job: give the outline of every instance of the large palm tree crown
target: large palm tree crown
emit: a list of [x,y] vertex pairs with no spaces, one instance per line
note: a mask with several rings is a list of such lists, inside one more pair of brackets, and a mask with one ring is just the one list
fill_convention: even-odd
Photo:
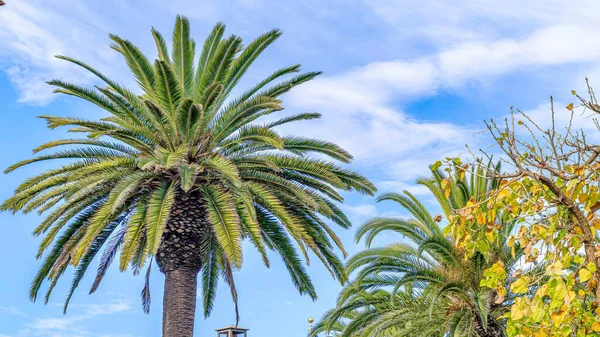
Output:
[[[105,83],[102,87],[88,88],[57,80],[49,82],[58,92],[78,97],[98,106],[110,115],[102,120],[48,116],[42,116],[50,128],[69,127],[71,132],[85,134],[87,138],[57,140],[39,146],[34,153],[62,147],[59,151],[22,161],[8,168],[6,172],[40,161],[67,158],[72,162],[26,180],[2,206],[2,210],[48,213],[33,233],[43,236],[38,255],[45,258],[31,288],[30,297],[35,300],[44,281],[49,280],[48,296],[69,265],[75,266],[75,277],[67,302],[95,256],[102,251],[97,276],[91,290],[96,289],[108,267],[120,251],[119,265],[122,272],[130,266],[137,274],[154,257],[162,272],[185,268],[201,273],[205,314],[210,313],[217,283],[221,276],[233,289],[232,271],[242,266],[242,239],[251,241],[268,267],[268,249],[279,254],[299,292],[316,298],[315,290],[297,252],[297,248],[307,259],[311,251],[341,283],[347,279],[342,264],[334,252],[336,246],[343,252],[342,245],[326,221],[330,220],[345,228],[351,224],[335,203],[343,200],[338,190],[354,190],[368,194],[374,194],[375,187],[361,175],[336,165],[333,161],[348,163],[352,156],[335,144],[307,138],[278,135],[274,128],[287,123],[318,118],[318,113],[304,113],[259,123],[258,118],[283,110],[280,96],[296,86],[317,77],[318,72],[308,72],[284,79],[300,70],[299,64],[279,69],[238,96],[230,97],[239,81],[259,55],[282,34],[279,30],[268,31],[246,46],[238,36],[224,37],[224,24],[217,24],[205,41],[198,60],[195,56],[196,43],[190,37],[189,21],[184,17],[177,17],[171,51],[160,33],[152,29],[159,57],[152,63],[129,41],[111,34],[112,48],[124,57],[141,90],[141,94],[126,88],[85,63],[63,56],[57,57],[85,68]],[[311,158],[311,152],[330,160]]]

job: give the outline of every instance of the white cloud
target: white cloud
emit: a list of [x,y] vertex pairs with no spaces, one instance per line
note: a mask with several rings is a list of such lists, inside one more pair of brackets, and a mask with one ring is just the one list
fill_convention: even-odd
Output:
[[107,334],[99,335],[85,329],[84,324],[101,316],[107,316],[130,311],[131,307],[129,301],[122,299],[116,299],[107,303],[100,304],[80,305],[73,305],[81,314],[70,316],[60,317],[38,318],[25,324],[23,328],[17,334],[18,337],[31,337],[35,336],[52,337],[76,337],[80,336],[91,337],[131,337],[127,335],[117,334]]
[[17,308],[12,306],[8,307],[0,307],[0,315],[11,315],[22,316],[26,316],[26,314]]
[[432,193],[425,186],[421,185],[414,184],[411,182],[400,181],[400,179],[395,180],[384,180],[375,182],[377,186],[381,192],[394,192],[398,193],[405,190],[418,197],[424,196],[428,196]]
[[131,305],[128,301],[121,299],[115,300],[111,302],[102,304],[96,304],[84,305],[85,313],[86,317],[93,317],[103,315],[109,315],[117,313],[126,312],[131,310]]
[[[292,106],[304,109],[315,109],[324,113],[322,122],[313,124],[311,129],[304,130],[310,135],[339,143],[356,156],[358,166],[367,167],[382,180],[384,189],[392,187],[391,180],[399,181],[398,187],[410,188],[414,179],[428,175],[428,166],[438,159],[466,154],[465,143],[477,149],[484,125],[465,126],[457,124],[418,120],[404,112],[402,107],[412,101],[435,95],[441,91],[458,91],[466,85],[488,82],[497,77],[526,68],[558,64],[591,63],[600,58],[600,41],[595,42],[596,31],[578,26],[561,24],[542,28],[521,39],[503,39],[491,42],[466,42],[414,60],[401,60],[373,63],[338,74],[317,79],[298,88],[289,95]],[[424,193],[424,189],[415,189],[419,193]]]
[[596,62],[600,55],[600,43],[588,42],[594,41],[599,31],[586,27],[565,24],[561,25],[555,25],[538,30],[530,36],[522,40],[504,39],[490,43],[480,42],[474,42],[462,44],[442,52],[437,57],[439,64],[441,82],[448,86],[452,86],[466,81],[501,75],[528,66],[536,67],[577,62]]
[[343,204],[341,206],[346,213],[356,216],[363,217],[371,217],[376,215],[377,211],[374,205],[370,204],[355,205]]
[[[98,17],[94,8],[84,6],[80,3],[54,3],[50,6],[40,3],[21,1],[15,1],[4,7],[0,12],[0,20],[2,27],[0,34],[0,66],[5,71],[20,94],[19,102],[36,105],[45,105],[55,97],[52,93],[53,88],[45,84],[46,80],[59,79],[77,80],[77,84],[93,84],[95,80],[92,75],[65,61],[53,57],[58,54],[71,56],[83,60],[110,75],[118,73],[121,64],[115,65],[116,53],[105,47],[108,43],[107,19]],[[101,40],[104,48],[97,48]]]
[[76,321],[81,319],[77,318],[45,318],[43,319],[39,319],[35,321],[31,324],[31,328],[39,330],[72,330],[71,325]]
[[559,0],[537,1],[505,0],[506,1],[476,0],[458,2],[454,0],[441,0],[424,2],[417,0],[392,1],[382,0],[366,0],[364,1],[383,21],[391,30],[410,39],[419,38],[440,46],[446,46],[467,41],[485,41],[496,40],[506,37],[516,37],[527,33],[541,26],[567,23],[571,24],[575,23],[585,27],[597,26],[597,14],[600,10],[600,3],[594,0],[577,0],[569,1]]

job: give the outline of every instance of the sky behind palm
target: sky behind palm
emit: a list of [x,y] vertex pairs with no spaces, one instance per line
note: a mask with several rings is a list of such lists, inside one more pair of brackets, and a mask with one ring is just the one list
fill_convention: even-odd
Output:
[[[254,66],[240,85],[241,89],[283,66],[302,63],[304,70],[323,70],[324,75],[283,97],[286,113],[318,111],[324,115],[321,120],[298,123],[283,131],[337,142],[357,157],[352,166],[373,180],[381,192],[408,189],[426,201],[432,201],[423,188],[414,185],[414,180],[426,174],[428,165],[441,158],[466,153],[464,145],[487,148],[492,142],[484,132],[483,119],[504,117],[512,105],[532,114],[542,124],[548,121],[548,95],[554,95],[558,107],[566,106],[572,98],[571,89],[583,90],[586,76],[594,83],[600,83],[600,3],[596,1],[507,1],[477,0],[466,1],[368,0],[321,1],[245,0],[160,1],[156,0],[55,1],[9,0],[0,10],[0,141],[2,168],[27,157],[36,145],[65,135],[60,131],[49,131],[36,115],[61,115],[102,118],[103,112],[76,99],[54,95],[44,81],[56,78],[88,85],[98,84],[93,78],[52,55],[61,54],[81,59],[131,87],[136,84],[116,52],[109,48],[109,32],[134,41],[148,56],[156,56],[150,31],[152,25],[169,37],[177,13],[190,17],[193,37],[200,44],[217,20],[227,23],[227,31],[242,36],[246,42],[275,27],[285,33]],[[73,337],[77,336],[104,337],[160,336],[162,277],[156,270],[151,279],[153,301],[150,316],[142,313],[139,297],[144,278],[111,270],[98,292],[89,297],[84,290],[91,285],[93,270],[83,281],[66,316],[61,315],[61,303],[69,287],[68,277],[61,282],[47,306],[29,302],[26,294],[39,262],[34,259],[38,241],[29,235],[39,220],[36,214],[22,215],[0,214],[0,337]],[[308,268],[321,298],[316,302],[297,294],[280,262],[265,270],[257,253],[247,248],[243,271],[236,273],[242,318],[240,325],[250,329],[250,337],[305,336],[308,316],[318,317],[334,304],[339,286],[317,262]],[[346,210],[356,226],[373,215],[404,215],[400,210],[376,204],[369,198],[347,193]],[[226,287],[222,286],[212,318],[197,321],[198,336],[212,336],[216,328],[233,323],[234,315]],[[28,167],[0,177],[0,198],[6,199],[20,181],[53,165],[49,163]],[[351,231],[338,231],[351,254],[359,250]],[[591,128],[591,120],[583,118],[577,122],[580,127]]]

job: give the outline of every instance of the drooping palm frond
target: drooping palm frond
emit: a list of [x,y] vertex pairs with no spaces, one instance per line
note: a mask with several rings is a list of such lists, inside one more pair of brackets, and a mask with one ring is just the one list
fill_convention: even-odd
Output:
[[[355,289],[344,301],[339,303],[337,307],[327,312],[308,335],[315,336],[322,334],[327,336],[354,337],[381,337],[398,336],[407,337],[411,336],[440,337],[445,336],[446,332],[444,328],[446,320],[443,303],[438,303],[430,314],[423,308],[428,306],[433,296],[430,291],[416,292],[409,290],[393,294],[383,289],[377,289],[368,291]],[[356,284],[351,284],[347,287],[354,287]]]
[[[36,156],[10,166],[6,173],[30,164],[58,159],[69,159],[70,163],[30,178],[17,187],[15,194],[2,204],[1,210],[14,212],[36,210],[46,215],[34,233],[43,237],[38,256],[45,256],[42,266],[32,285],[30,296],[34,301],[45,280],[50,282],[47,298],[69,265],[75,267],[75,276],[67,303],[92,261],[101,255],[97,276],[92,286],[93,293],[120,251],[119,268],[123,271],[130,267],[137,275],[158,254],[167,225],[181,195],[197,195],[200,207],[211,228],[198,249],[204,262],[201,272],[205,314],[210,314],[219,280],[226,280],[235,296],[232,273],[243,264],[241,241],[250,240],[268,265],[267,249],[280,255],[298,292],[316,298],[315,289],[297,252],[307,257],[312,251],[341,283],[347,276],[334,250],[346,251],[326,220],[347,228],[351,224],[336,203],[343,200],[338,190],[353,191],[372,195],[376,189],[366,178],[337,164],[350,162],[353,156],[335,144],[315,139],[278,134],[276,127],[283,124],[319,118],[319,113],[303,113],[263,122],[259,120],[283,110],[280,95],[318,76],[319,72],[298,73],[301,66],[294,65],[274,72],[236,97],[231,96],[240,80],[263,51],[281,36],[280,30],[269,31],[244,47],[238,36],[224,37],[225,25],[218,23],[202,45],[198,59],[188,20],[178,15],[175,25],[170,49],[162,34],[152,28],[152,35],[157,48],[157,59],[145,56],[131,41],[111,34],[112,48],[122,56],[139,86],[140,92],[126,88],[86,63],[64,56],[56,56],[97,76],[102,85],[90,88],[56,80],[48,82],[57,92],[83,99],[101,108],[108,115],[100,120],[68,117],[41,116],[51,129],[63,127],[88,138],[51,141],[34,149]],[[142,293],[146,310],[150,302],[147,283]]]

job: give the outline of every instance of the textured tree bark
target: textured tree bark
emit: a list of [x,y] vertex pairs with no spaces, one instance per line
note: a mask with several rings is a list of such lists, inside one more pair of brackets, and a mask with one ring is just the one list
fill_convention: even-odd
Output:
[[184,268],[165,272],[165,282],[163,304],[163,337],[193,337],[196,305],[197,278],[198,272]]
[[161,272],[165,275],[165,282],[163,304],[163,337],[193,337],[196,304],[197,282],[197,277],[202,265],[202,247],[211,230],[201,196],[197,192],[185,193],[178,191],[156,256],[156,260]]
[[488,317],[487,322],[487,329],[484,329],[479,318],[475,323],[474,329],[479,337],[503,337],[505,336],[503,327],[499,323],[494,317]]

